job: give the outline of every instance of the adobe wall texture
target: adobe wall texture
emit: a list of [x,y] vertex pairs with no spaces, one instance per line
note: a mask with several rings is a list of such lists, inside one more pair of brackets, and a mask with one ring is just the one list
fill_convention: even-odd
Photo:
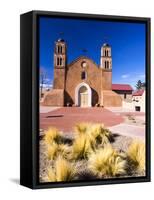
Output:
[[44,100],[42,104],[42,105],[49,106],[64,106],[64,90],[62,89],[54,89],[52,90],[46,94],[45,98],[44,96]]
[[119,95],[115,92],[111,90],[104,90],[103,92],[102,90],[103,98],[103,106],[106,107],[121,107],[122,105],[122,99],[120,95]]
[[65,68],[59,68],[61,67],[57,68],[54,68],[54,78],[53,85],[53,89],[64,89],[65,87]]
[[[122,100],[126,101],[127,102],[132,102],[132,91],[114,91],[121,96]],[[126,93],[126,99],[125,97],[124,93],[125,95]]]
[[[72,104],[76,103],[75,102],[75,89],[77,86],[79,84],[83,82],[88,84],[90,87],[92,91],[92,106],[95,106],[95,104],[100,103],[101,93],[101,69],[97,67],[97,66],[92,60],[88,59],[83,59],[81,58],[74,62],[68,66],[68,68],[66,76],[66,89],[65,87],[66,92],[65,103],[69,102]],[[84,70],[86,73],[87,78],[84,80],[81,79],[81,74]],[[84,68],[82,67],[82,63],[84,60],[87,64],[88,65]]]

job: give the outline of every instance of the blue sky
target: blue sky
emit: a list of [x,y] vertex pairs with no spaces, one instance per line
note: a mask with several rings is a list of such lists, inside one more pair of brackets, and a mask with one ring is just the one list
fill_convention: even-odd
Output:
[[[40,52],[40,68],[42,68],[46,71],[47,75],[47,79],[49,83],[53,81],[53,57],[54,43],[58,38],[62,38],[66,41],[67,45],[67,49],[68,63],[69,63],[81,55],[85,55],[89,57],[95,61],[99,66],[100,60],[100,50],[102,45],[106,42],[110,44],[112,48],[112,63],[113,61],[112,70],[112,83],[123,83],[132,85],[133,87],[139,79],[143,81],[145,80],[145,24],[114,22],[109,22],[93,20],[70,19],[62,18],[52,18],[40,17],[39,23],[40,31],[39,37],[40,44],[39,48]],[[83,52],[83,48],[87,50],[87,53]]]

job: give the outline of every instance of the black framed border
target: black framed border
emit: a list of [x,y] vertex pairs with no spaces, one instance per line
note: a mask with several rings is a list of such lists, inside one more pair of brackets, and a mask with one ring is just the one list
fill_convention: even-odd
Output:
[[[58,12],[38,11],[31,11],[20,16],[20,184],[28,187],[33,189],[48,188],[61,187],[84,186],[96,185],[115,184],[127,183],[148,182],[151,180],[151,155],[150,151],[151,141],[150,131],[151,123],[151,104],[150,99],[151,95],[150,93],[151,87],[150,82],[151,48],[151,32],[150,28],[151,22],[150,18],[134,17],[119,16],[101,15],[90,14],[72,13]],[[99,20],[117,22],[140,23],[144,23],[146,26],[146,139],[146,176],[142,177],[116,178],[99,180],[83,181],[62,182],[48,183],[40,183],[39,180],[39,112],[39,54],[39,25],[38,20],[40,16],[46,17],[75,18],[80,19]]]

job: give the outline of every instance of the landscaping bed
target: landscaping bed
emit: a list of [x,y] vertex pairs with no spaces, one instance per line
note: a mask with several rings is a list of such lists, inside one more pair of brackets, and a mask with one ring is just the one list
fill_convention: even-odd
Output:
[[107,178],[128,177],[145,176],[145,145],[140,141],[134,140],[130,137],[119,135],[115,133],[112,133],[101,124],[97,124],[79,123],[74,129],[73,133],[68,133],[68,134],[60,132],[55,128],[53,127],[46,131],[41,130],[40,135],[40,152],[39,161],[40,163],[39,168],[40,182],[46,182],[67,181],[80,180],[103,179]]

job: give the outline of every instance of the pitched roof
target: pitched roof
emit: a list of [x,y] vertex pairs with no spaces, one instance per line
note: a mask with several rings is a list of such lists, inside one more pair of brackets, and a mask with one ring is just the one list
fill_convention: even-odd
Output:
[[144,89],[139,89],[141,90],[136,90],[135,93],[134,91],[132,95],[135,96],[142,96],[144,92]]
[[133,91],[133,88],[128,84],[112,84],[112,90],[123,91],[123,90],[126,91]]

